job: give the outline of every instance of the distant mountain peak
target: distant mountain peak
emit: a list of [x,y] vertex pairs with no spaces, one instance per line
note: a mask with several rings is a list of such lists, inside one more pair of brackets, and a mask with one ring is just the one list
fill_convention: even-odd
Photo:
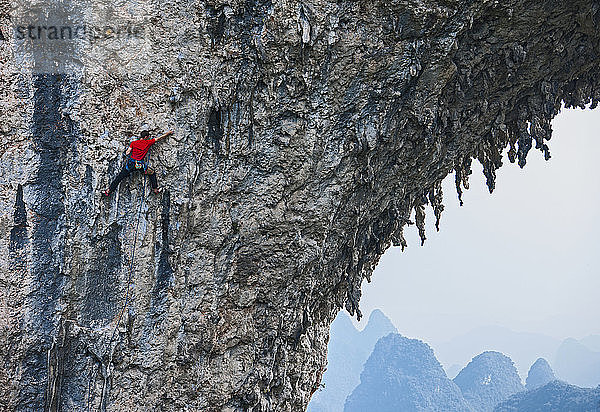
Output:
[[350,317],[346,312],[342,311],[340,311],[331,324],[331,328],[337,327],[341,328],[350,329],[356,329],[354,326]]
[[371,353],[378,339],[397,330],[388,318],[377,308],[370,315],[366,327],[361,331],[357,330],[347,313],[340,311],[331,326],[328,350],[328,365],[322,381],[324,388],[314,394],[308,408],[308,412],[328,412],[339,411],[343,409],[345,399],[360,382],[360,374],[367,359]]
[[589,347],[571,337],[563,341],[556,353],[554,364],[557,376],[570,383],[582,387],[595,387],[600,384],[600,352],[593,351]]
[[523,386],[513,362],[509,357],[499,352],[493,351],[486,351],[474,357],[464,369],[454,378],[454,382],[458,385],[464,396],[474,409],[481,412],[492,411],[495,405],[511,396],[515,393],[523,390]]
[[554,372],[548,363],[544,358],[538,358],[534,364],[530,367],[526,381],[526,389],[531,390],[536,389],[556,379]]
[[576,411],[586,412],[597,411],[600,404],[600,387],[595,389],[587,388],[582,388],[555,380],[535,389],[521,392],[514,395],[505,401],[497,405],[493,412],[553,412]]
[[360,383],[346,400],[344,412],[376,411],[381,412],[403,411],[420,412],[445,412],[449,411],[462,412],[471,412],[471,408],[464,399],[458,388],[446,375],[440,363],[435,357],[432,349],[425,343],[419,340],[406,338],[398,334],[393,333],[379,339],[371,355],[365,364]]
[[371,313],[369,317],[369,322],[377,318],[382,318],[388,320],[389,320],[388,318],[380,309],[376,308]]
[[379,331],[386,331],[386,333],[397,332],[396,328],[388,317],[379,309],[376,309],[371,312],[367,324],[362,332]]

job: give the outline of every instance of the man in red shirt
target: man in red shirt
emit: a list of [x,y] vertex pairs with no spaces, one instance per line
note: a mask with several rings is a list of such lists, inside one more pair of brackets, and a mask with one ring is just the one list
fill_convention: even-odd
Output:
[[104,195],[108,197],[113,191],[115,191],[121,180],[128,176],[135,171],[140,171],[149,176],[153,193],[159,193],[156,175],[154,170],[150,169],[144,159],[153,144],[158,141],[174,133],[170,131],[156,138],[149,138],[150,136],[148,131],[142,131],[140,135],[141,139],[133,141],[125,153],[125,155],[129,156],[123,168],[110,185],[109,189],[103,191]]

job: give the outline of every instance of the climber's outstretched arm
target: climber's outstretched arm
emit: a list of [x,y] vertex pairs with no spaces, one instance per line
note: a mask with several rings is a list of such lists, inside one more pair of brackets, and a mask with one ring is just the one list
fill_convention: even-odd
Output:
[[155,139],[157,141],[161,140],[166,137],[173,134],[175,132],[171,131],[168,131],[168,132],[160,136]]

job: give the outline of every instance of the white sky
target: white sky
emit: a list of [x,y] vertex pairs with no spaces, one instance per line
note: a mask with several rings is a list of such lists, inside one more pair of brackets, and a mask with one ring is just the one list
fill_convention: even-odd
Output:
[[576,337],[600,333],[600,239],[598,235],[600,227],[600,137],[600,110],[578,110],[563,110],[553,122],[554,135],[549,144],[552,157],[547,163],[540,152],[532,148],[524,170],[505,159],[504,166],[498,171],[495,192],[490,196],[478,162],[474,162],[470,189],[463,194],[464,206],[459,207],[454,185],[454,175],[445,181],[445,207],[439,233],[435,233],[433,213],[428,209],[428,239],[421,248],[415,226],[405,229],[409,246],[403,254],[399,248],[390,248],[382,258],[370,284],[364,282],[361,309],[365,316],[358,326],[363,327],[370,312],[376,308],[382,309],[404,335],[422,339],[432,344],[446,341],[480,326],[499,325],[518,331],[543,333],[557,338]]

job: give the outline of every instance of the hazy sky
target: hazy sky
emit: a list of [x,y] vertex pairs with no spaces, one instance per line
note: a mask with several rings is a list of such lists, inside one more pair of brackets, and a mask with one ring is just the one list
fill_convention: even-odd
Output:
[[600,332],[600,241],[598,234],[600,227],[600,137],[600,110],[564,110],[553,122],[554,135],[549,144],[552,157],[547,163],[541,153],[532,149],[524,170],[506,160],[498,172],[495,192],[490,195],[478,162],[474,162],[470,189],[463,194],[464,206],[460,208],[453,185],[454,175],[445,181],[445,207],[439,233],[435,233],[433,214],[428,210],[428,239],[421,248],[415,226],[405,229],[409,246],[403,254],[399,248],[390,248],[382,258],[370,284],[364,283],[361,309],[366,319],[373,308],[380,308],[389,316],[402,334],[437,344],[482,325],[501,325],[517,331],[539,332],[559,338],[578,337]]

